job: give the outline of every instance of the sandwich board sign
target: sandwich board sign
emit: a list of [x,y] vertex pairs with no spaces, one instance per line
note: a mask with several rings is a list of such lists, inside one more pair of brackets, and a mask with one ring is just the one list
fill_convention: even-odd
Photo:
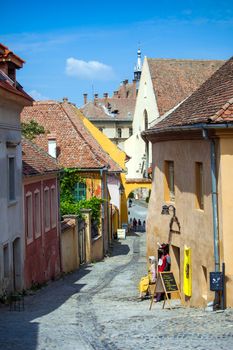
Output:
[[167,271],[165,272],[159,272],[159,274],[157,280],[155,284],[154,292],[152,294],[150,306],[149,310],[150,309],[151,310],[154,299],[156,293],[164,293],[164,298],[163,309],[166,301],[168,301],[170,309],[172,309],[169,297],[168,295],[174,293],[178,293],[181,300],[181,295],[173,273],[172,271]]

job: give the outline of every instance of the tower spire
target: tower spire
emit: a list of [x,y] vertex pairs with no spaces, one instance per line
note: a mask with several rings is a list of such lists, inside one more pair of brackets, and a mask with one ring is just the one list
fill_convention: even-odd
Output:
[[137,53],[137,64],[135,65],[134,72],[134,79],[138,81],[140,80],[141,73],[142,69],[141,58],[141,52],[140,48],[138,48]]

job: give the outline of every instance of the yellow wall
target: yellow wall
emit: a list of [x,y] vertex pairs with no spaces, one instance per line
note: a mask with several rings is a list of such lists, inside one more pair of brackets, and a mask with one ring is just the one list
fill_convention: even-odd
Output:
[[62,266],[63,272],[67,273],[73,271],[79,267],[78,243],[78,240],[76,231],[76,227],[75,226],[70,228],[63,231],[61,235],[61,248],[62,262]]
[[219,220],[220,242],[220,252],[221,262],[225,262],[226,270],[226,296],[227,306],[233,307],[233,227],[232,223],[233,207],[233,181],[232,183],[233,175],[233,139],[231,135],[230,138],[226,137],[222,137],[220,141],[220,166],[218,175],[219,177],[219,186],[218,190],[219,194]]
[[[209,301],[214,299],[214,293],[209,291],[209,272],[214,270],[213,237],[212,206],[211,184],[210,161],[210,142],[202,140],[181,140],[156,143],[153,146],[153,160],[154,176],[148,211],[147,228],[147,255],[157,255],[157,242],[168,242],[169,236],[169,224],[171,219],[171,215],[161,215],[162,204],[172,204],[176,207],[177,216],[180,222],[181,228],[180,233],[173,233],[171,237],[171,252],[172,268],[179,283],[182,292],[183,282],[183,270],[184,248],[185,245],[191,248],[192,252],[192,296],[190,300],[190,305],[203,306]],[[175,202],[166,202],[164,191],[164,160],[174,161],[175,195]],[[196,203],[195,192],[196,188],[195,167],[195,162],[202,162],[204,175],[204,210],[196,209]],[[175,224],[174,230],[179,230]]]
[[[126,153],[118,148],[114,143],[97,128],[86,118],[83,115],[79,110],[76,111],[84,124],[91,133],[101,146],[105,152],[107,152],[112,159],[124,170],[125,170]],[[120,219],[120,223],[128,223],[128,214],[127,201],[129,193],[138,188],[144,187],[147,188],[151,188],[151,184],[144,185],[139,183],[137,184],[126,184],[126,176],[124,172],[120,174],[120,178],[123,186],[125,190],[121,197]]]

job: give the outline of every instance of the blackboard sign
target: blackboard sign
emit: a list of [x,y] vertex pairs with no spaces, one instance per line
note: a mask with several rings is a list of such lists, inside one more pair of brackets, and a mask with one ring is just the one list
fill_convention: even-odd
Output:
[[165,290],[168,293],[176,292],[180,290],[179,289],[176,282],[174,277],[173,272],[161,272],[161,276]]
[[223,273],[221,272],[210,272],[210,290],[213,291],[222,291],[223,289]]

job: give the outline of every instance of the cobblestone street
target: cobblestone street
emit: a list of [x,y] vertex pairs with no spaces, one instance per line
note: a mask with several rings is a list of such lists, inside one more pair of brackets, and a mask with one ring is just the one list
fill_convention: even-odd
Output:
[[124,241],[114,242],[112,254],[102,262],[83,267],[78,271],[50,284],[33,295],[25,297],[25,311],[11,311],[6,307],[0,307],[0,350],[48,350],[52,349],[67,350],[91,350],[164,349],[168,350],[173,349],[206,349],[229,350],[233,348],[233,310],[228,310],[224,312],[208,312],[201,309],[185,309],[176,301],[173,310],[166,309],[162,310],[162,303],[154,304],[152,310],[149,312],[149,300],[139,301],[137,287],[139,278],[146,273],[145,242],[145,234],[141,233],[130,236]]

